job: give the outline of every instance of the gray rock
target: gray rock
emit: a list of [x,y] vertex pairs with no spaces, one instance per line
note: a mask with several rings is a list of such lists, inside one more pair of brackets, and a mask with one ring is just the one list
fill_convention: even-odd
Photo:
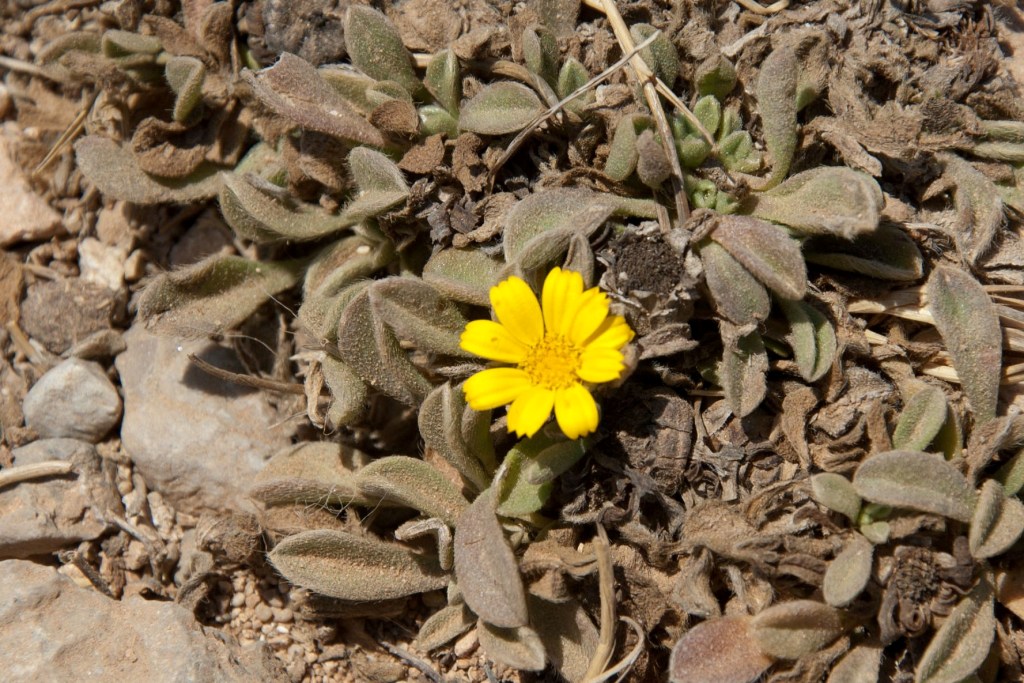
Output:
[[294,428],[273,410],[260,392],[212,378],[191,364],[187,357],[190,352],[217,366],[235,371],[242,370],[232,351],[207,342],[185,342],[153,335],[136,325],[124,335],[128,347],[116,360],[125,397],[125,413],[121,430],[122,445],[152,489],[159,492],[179,510],[193,514],[206,510],[247,509],[246,491],[270,455],[289,445]]
[[46,239],[55,234],[61,227],[62,217],[36,192],[30,187],[22,171],[14,161],[11,138],[20,132],[6,129],[0,137],[0,207],[3,207],[3,220],[0,220],[0,247],[4,247],[24,241],[32,241]]
[[45,439],[13,450],[15,467],[56,460],[71,462],[75,468],[69,475],[23,481],[0,489],[0,558],[20,558],[55,552],[83,541],[97,538],[109,528],[105,520],[107,511],[119,512],[120,500],[113,483],[102,471],[100,458],[91,444],[71,439]]
[[36,431],[40,436],[50,438],[72,438],[97,443],[116,425],[121,415],[121,401],[116,389],[97,363],[72,358],[61,363],[50,370],[33,386],[25,398],[23,406],[26,425]]
[[71,278],[52,281],[38,282],[29,286],[21,308],[21,324],[26,333],[52,353],[60,354],[96,332],[109,329],[115,305],[114,293],[110,290],[79,278]]
[[89,589],[79,587],[52,568],[20,560],[0,561],[0,618],[0,638],[4,651],[4,680],[13,683],[36,681],[145,681],[149,683],[284,681],[288,677],[264,645],[244,648],[227,635],[206,632],[186,609],[174,603],[147,601],[136,595],[120,602]]

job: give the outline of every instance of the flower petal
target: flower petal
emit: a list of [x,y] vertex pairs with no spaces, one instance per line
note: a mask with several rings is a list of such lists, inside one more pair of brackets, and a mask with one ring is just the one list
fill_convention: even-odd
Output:
[[536,296],[527,283],[518,277],[512,276],[490,289],[490,301],[499,322],[518,340],[529,347],[538,343],[544,336],[544,323],[539,302]]
[[620,349],[633,338],[634,333],[622,316],[614,315],[606,318],[591,335],[589,339],[581,344],[585,349],[592,348],[599,348]]
[[594,383],[601,383],[615,380],[620,377],[625,366],[623,354],[618,350],[609,348],[589,347],[581,353],[581,364],[576,374],[584,381]]
[[609,299],[599,288],[595,287],[584,292],[578,301],[579,306],[569,330],[569,338],[578,345],[586,341],[609,315]]
[[599,416],[597,406],[591,394],[580,384],[576,384],[568,388],[559,390],[555,394],[554,408],[557,422],[564,433],[571,439],[576,439],[589,434],[595,430],[598,424]]
[[542,291],[542,298],[543,316],[546,328],[549,333],[560,334],[566,334],[572,322],[572,317],[578,309],[578,300],[582,294],[584,285],[582,276],[577,272],[556,267],[550,271],[545,280]]
[[476,320],[468,323],[460,338],[460,347],[464,350],[490,360],[512,363],[519,363],[524,359],[528,350],[526,346],[516,339],[502,324],[489,320]]
[[541,387],[533,387],[516,398],[510,407],[507,415],[508,429],[515,432],[520,437],[531,437],[544,425],[551,413],[555,398],[555,392]]
[[479,411],[488,410],[511,403],[520,396],[531,388],[532,384],[528,374],[517,368],[502,368],[486,369],[475,374],[466,380],[463,385],[463,389],[467,402],[472,409]]

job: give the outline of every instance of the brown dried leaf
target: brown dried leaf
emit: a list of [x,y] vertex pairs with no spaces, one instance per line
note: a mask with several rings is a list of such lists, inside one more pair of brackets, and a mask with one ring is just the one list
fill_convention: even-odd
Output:
[[760,652],[759,645],[751,633],[751,616],[727,616],[702,622],[687,631],[676,643],[672,651],[669,667],[669,680],[673,683],[751,683],[759,678],[774,661]]
[[730,407],[737,417],[744,417],[754,411],[764,399],[767,389],[766,375],[768,368],[767,354],[761,336],[755,331],[738,337],[735,332],[726,331],[733,326],[720,320],[724,347],[722,360],[718,367],[718,377]]
[[977,263],[990,249],[997,232],[1005,221],[1003,200],[995,184],[970,164],[954,154],[941,154],[937,156],[944,165],[946,178],[953,186],[953,196],[960,223],[953,232],[960,254],[970,263]]

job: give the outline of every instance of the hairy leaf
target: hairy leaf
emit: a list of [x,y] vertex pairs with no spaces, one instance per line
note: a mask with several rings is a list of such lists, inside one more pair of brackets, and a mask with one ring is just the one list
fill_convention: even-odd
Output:
[[523,30],[522,40],[523,59],[527,69],[544,79],[546,83],[552,87],[556,86],[557,82],[558,64],[560,56],[555,35],[549,30],[542,26],[530,26]]
[[489,289],[500,281],[503,263],[489,256],[481,249],[461,249],[452,248],[439,251],[432,255],[423,269],[423,279],[454,300],[485,307],[489,306]]
[[184,122],[202,100],[202,88],[206,73],[206,69],[202,62],[194,57],[180,56],[173,56],[168,61],[165,67],[165,76],[176,96],[172,117],[175,121]]
[[544,111],[544,107],[537,95],[524,85],[510,81],[500,81],[486,86],[472,98],[462,105],[459,123],[460,130],[487,135],[502,135],[519,131]]
[[812,237],[804,243],[803,252],[808,262],[885,280],[908,281],[919,279],[923,272],[923,258],[916,244],[900,226],[889,223],[880,223],[878,229],[872,233],[850,241],[843,238],[831,236]]
[[1004,464],[995,474],[995,479],[1003,485],[1006,495],[1017,495],[1024,486],[1024,449],[1021,449]]
[[456,487],[438,470],[423,460],[405,456],[388,456],[376,460],[361,469],[358,474],[358,486],[367,496],[403,505],[418,510],[428,517],[438,518],[452,527],[469,504]]
[[862,644],[854,647],[842,657],[833,669],[825,683],[876,683],[879,679],[879,670],[881,665],[882,651],[881,647],[873,645]]
[[754,616],[751,623],[753,637],[761,651],[771,657],[782,659],[796,659],[820,650],[840,636],[844,630],[841,613],[833,607],[811,600],[797,600],[774,605]]
[[972,488],[964,475],[940,456],[913,451],[890,451],[872,456],[861,464],[854,475],[853,483],[857,493],[867,500],[879,504],[931,513],[966,522],[970,520],[975,498]]
[[719,365],[718,374],[725,396],[730,408],[737,417],[744,417],[754,411],[760,404],[766,395],[767,387],[766,375],[768,368],[767,355],[761,335],[755,331],[738,337],[733,337],[733,333],[724,333],[728,323],[721,321],[723,332],[723,357]]
[[359,192],[351,202],[345,206],[342,215],[346,224],[353,224],[382,213],[406,200],[409,194],[409,190],[401,171],[395,163],[379,152],[363,147],[357,147],[350,152],[348,160],[351,173]]
[[543,600],[531,595],[529,599],[529,608],[531,619],[551,663],[565,679],[571,683],[583,681],[588,670],[591,658],[598,647],[599,632],[579,602],[573,599],[563,603],[554,603]]
[[861,535],[855,533],[841,552],[833,559],[825,573],[822,588],[825,601],[835,607],[846,607],[863,591],[871,577],[873,562],[873,545]]
[[937,387],[925,386],[910,398],[900,416],[892,437],[893,447],[899,450],[908,450],[925,451],[938,434],[947,418],[947,402],[944,392]]
[[321,594],[345,600],[360,601],[394,599],[441,588],[448,584],[449,578],[437,565],[435,558],[419,555],[400,545],[383,542],[368,536],[359,536],[346,532],[326,529],[302,532],[286,538],[270,552],[269,558],[274,567],[293,584]]
[[[557,91],[559,98],[565,98],[583,86],[590,80],[590,76],[583,64],[573,57],[568,56],[558,74]],[[584,107],[591,103],[595,97],[590,91],[567,102],[564,109],[577,115],[582,115]]]
[[326,506],[341,506],[353,503],[364,505],[374,505],[380,502],[380,497],[364,495],[358,488],[354,471],[366,458],[360,452],[351,450],[339,444],[327,442],[306,442],[288,448],[274,455],[257,476],[249,495],[267,505],[302,504],[314,504]]
[[809,235],[831,235],[848,239],[875,231],[879,224],[881,209],[884,203],[882,192],[876,181],[866,174],[844,167],[818,167],[793,176],[767,192],[751,194],[749,211],[753,216],[786,225],[801,233]]
[[526,596],[517,560],[507,542],[495,512],[496,494],[493,488],[480,494],[460,516],[455,527],[455,574],[466,603],[485,623],[502,628],[513,629],[525,626],[528,622]]
[[968,539],[971,553],[976,558],[983,559],[1000,555],[1016,543],[1024,531],[1024,504],[1015,497],[1007,497],[1003,488],[995,479],[988,479],[982,486],[972,518]]
[[751,616],[727,616],[704,621],[689,629],[676,643],[672,651],[669,667],[669,682],[674,683],[752,683],[760,678],[774,661],[759,650],[759,646],[751,631]]
[[722,101],[733,89],[737,82],[737,76],[735,68],[731,61],[718,52],[697,66],[695,78],[699,96],[713,95]]
[[758,219],[747,216],[726,215],[718,217],[718,223],[711,237],[724,248],[752,274],[769,288],[783,298],[792,299],[802,299],[806,292],[807,282],[807,271],[798,243],[785,234],[783,230]]
[[375,282],[369,289],[370,301],[376,315],[394,330],[400,339],[410,341],[419,349],[447,355],[473,357],[468,353],[459,348],[460,335],[468,322],[453,303],[439,294],[433,287],[422,280],[409,276],[384,278]]
[[636,167],[638,157],[637,146],[637,135],[652,125],[650,117],[638,114],[629,114],[619,119],[614,132],[604,170],[605,174],[614,180],[622,182],[632,174]]
[[[680,62],[678,53],[675,47],[663,31],[651,44],[641,50],[639,54],[658,78],[671,88],[674,84],[680,69]],[[644,22],[630,25],[630,33],[635,43],[639,44],[646,40],[658,30],[653,26]]]
[[995,307],[980,283],[972,276],[961,270],[945,266],[938,266],[931,275],[926,286],[927,302],[937,328],[945,343],[974,413],[976,423],[980,425],[995,417],[997,405],[1002,361],[1002,332]]
[[551,493],[553,479],[573,466],[585,452],[585,443],[578,440],[568,440],[557,427],[556,423],[551,423],[532,437],[519,441],[508,453],[503,464],[507,471],[498,495],[498,513],[511,517],[528,515],[541,509]]
[[998,230],[1004,222],[1004,205],[1000,194],[994,183],[970,164],[954,154],[943,153],[938,157],[945,167],[945,174],[954,186],[953,195],[959,219],[957,229],[953,231],[959,251],[970,263],[975,263],[989,251]]
[[451,49],[445,49],[435,54],[427,67],[424,81],[424,85],[438,103],[450,114],[456,118],[459,114],[459,110],[462,94],[462,84],[458,60],[454,53]]
[[763,189],[768,189],[782,182],[789,170],[796,149],[797,137],[797,105],[796,88],[800,68],[794,49],[788,44],[773,50],[761,66],[756,89],[759,112],[761,116],[764,139],[773,164],[771,175]]
[[351,425],[360,419],[365,411],[367,399],[367,386],[346,363],[329,355],[325,355],[322,362],[324,380],[331,394],[331,402],[328,408],[326,416],[328,425],[334,428]]
[[801,376],[808,382],[818,381],[831,367],[837,350],[837,341],[834,329],[826,317],[816,308],[805,302],[779,298],[778,303],[789,323],[790,329],[784,338],[793,351],[795,361]]
[[419,631],[415,643],[417,649],[429,652],[448,643],[472,628],[475,623],[475,618],[463,602],[449,605],[435,613],[424,622]]
[[419,430],[427,446],[438,452],[479,492],[487,488],[495,463],[494,449],[489,435],[490,411],[474,411],[467,406],[462,389],[453,388],[450,383],[445,383],[432,391],[424,400],[420,408],[418,419]]
[[413,68],[411,55],[402,42],[400,34],[394,25],[384,14],[373,8],[362,5],[350,5],[346,13],[344,30],[346,47],[352,64],[369,76],[379,81],[390,80],[398,82],[411,94],[417,93],[422,87]]
[[544,668],[546,660],[544,646],[538,634],[527,625],[516,628],[502,628],[493,626],[481,620],[478,625],[478,634],[481,647],[488,658],[505,666],[526,671],[539,671]]
[[703,265],[709,295],[718,313],[737,325],[745,325],[757,323],[766,320],[770,311],[770,301],[767,289],[719,244],[710,240],[704,240],[698,248]]
[[952,611],[933,637],[918,664],[915,676],[915,683],[958,683],[975,672],[988,655],[996,630],[993,593],[991,585],[983,577]]
[[862,500],[850,480],[840,474],[832,473],[819,473],[810,478],[813,499],[828,508],[844,515],[853,522],[857,522],[861,508]]
[[341,98],[360,114],[367,116],[372,112],[376,105],[368,98],[368,91],[376,84],[374,80],[353,70],[349,65],[321,65],[317,70],[323,80],[335,90]]
[[314,240],[338,231],[355,223],[343,216],[329,214],[318,206],[301,203],[289,205],[270,195],[255,185],[252,178],[234,173],[222,173],[223,185],[219,197],[219,202],[224,219],[238,235],[257,242],[268,242],[285,239],[296,241]]

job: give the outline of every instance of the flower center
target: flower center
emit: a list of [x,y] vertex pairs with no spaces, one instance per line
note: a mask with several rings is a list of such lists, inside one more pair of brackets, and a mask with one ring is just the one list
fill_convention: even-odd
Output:
[[562,335],[546,335],[541,341],[532,347],[519,367],[527,373],[533,383],[551,390],[567,388],[578,381],[577,372],[581,364],[581,350]]

